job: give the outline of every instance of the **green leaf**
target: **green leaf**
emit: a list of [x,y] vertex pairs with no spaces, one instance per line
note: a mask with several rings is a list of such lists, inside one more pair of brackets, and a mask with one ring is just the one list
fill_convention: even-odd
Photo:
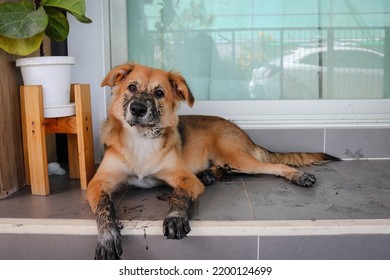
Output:
[[79,21],[83,23],[90,23],[93,21],[92,20],[85,16],[86,7],[85,2],[84,0],[47,0],[43,5],[46,7],[51,7],[60,8],[65,10],[70,13]]
[[59,42],[57,41],[62,41],[66,39],[69,33],[69,23],[66,17],[63,13],[56,9],[51,7],[46,7],[45,9],[49,17],[49,23],[47,28],[45,32],[48,37],[53,40]]
[[26,0],[22,0],[21,2],[20,0],[20,5],[22,5],[33,10],[35,10],[35,6],[33,2],[33,1]]
[[0,48],[11,54],[19,55],[21,56],[25,56],[37,50],[40,46],[42,42],[44,36],[44,32],[41,33],[36,35],[30,38],[22,39],[17,39],[5,37],[0,35]]
[[0,35],[11,38],[19,39],[31,37],[43,32],[46,28],[48,23],[48,17],[44,9],[41,7],[37,10],[36,10],[25,2],[21,2],[17,3],[6,3],[0,4]]

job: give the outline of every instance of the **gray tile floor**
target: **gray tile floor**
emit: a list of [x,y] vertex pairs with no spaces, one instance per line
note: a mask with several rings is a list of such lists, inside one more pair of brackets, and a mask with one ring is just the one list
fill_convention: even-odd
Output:
[[[321,166],[306,167],[302,169],[317,176],[317,184],[311,189],[296,186],[284,179],[266,175],[252,176],[235,176],[225,181],[209,187],[194,206],[191,220],[291,220],[346,219],[390,219],[390,161],[367,161],[361,160],[337,162]],[[78,180],[71,180],[64,176],[51,176],[51,195],[44,197],[31,195],[29,186],[24,188],[13,195],[0,201],[0,218],[33,218],[94,219],[85,198],[85,191],[80,190]],[[172,191],[167,187],[161,187],[149,190],[136,189],[125,187],[113,194],[119,218],[123,220],[162,220],[167,212],[169,195]]]

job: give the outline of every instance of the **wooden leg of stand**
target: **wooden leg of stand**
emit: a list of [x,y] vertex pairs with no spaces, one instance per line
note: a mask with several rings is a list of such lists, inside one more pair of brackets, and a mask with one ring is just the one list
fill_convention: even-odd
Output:
[[27,142],[30,176],[32,194],[39,195],[47,195],[50,193],[47,162],[46,141],[45,124],[44,119],[42,86],[23,86],[21,89],[21,95],[23,95],[24,104],[28,104],[28,106],[24,106],[25,114],[25,129]]
[[26,104],[24,99],[25,93],[24,95],[24,90],[22,87],[20,90],[20,99],[21,113],[22,129],[23,149],[24,162],[25,180],[26,185],[31,185],[30,176],[29,162],[28,151],[27,137],[26,124],[26,119],[25,108]]
[[78,152],[77,135],[75,134],[67,134],[68,151],[69,169],[69,174],[70,178],[75,179],[80,179],[80,174],[79,159]]
[[82,189],[87,189],[88,182],[91,180],[95,172],[94,161],[93,133],[92,128],[91,102],[90,95],[90,89],[88,84],[76,84],[72,86],[72,91],[74,92],[76,111],[77,134],[78,148],[79,161],[80,173],[80,183]]

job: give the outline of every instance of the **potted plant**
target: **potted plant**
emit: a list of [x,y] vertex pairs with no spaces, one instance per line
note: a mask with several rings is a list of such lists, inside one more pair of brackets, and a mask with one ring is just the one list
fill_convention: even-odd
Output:
[[31,1],[24,0],[17,2],[7,2],[0,4],[0,48],[11,54],[22,56],[26,56],[40,49],[40,57],[35,57],[21,58],[16,60],[16,66],[21,67],[23,80],[25,85],[42,85],[44,97],[45,117],[56,117],[74,114],[74,107],[69,102],[70,70],[75,61],[74,57],[62,56],[49,56],[45,57],[43,51],[43,39],[45,35],[54,41],[62,41],[66,39],[69,33],[69,23],[65,13],[70,13],[79,21],[83,23],[92,23],[91,19],[85,16],[86,5],[84,0],[39,0]]

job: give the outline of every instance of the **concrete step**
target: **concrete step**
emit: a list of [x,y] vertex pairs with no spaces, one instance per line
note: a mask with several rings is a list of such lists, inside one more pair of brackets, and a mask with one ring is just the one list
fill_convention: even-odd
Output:
[[[356,219],[352,220],[311,220],[237,221],[191,221],[192,232],[184,240],[167,240],[162,234],[162,221],[121,221],[124,226],[122,231],[123,239],[123,259],[265,259],[269,260],[286,259],[390,259],[390,219]],[[0,259],[88,259],[93,259],[97,233],[95,221],[86,219],[46,219],[0,218]]]

